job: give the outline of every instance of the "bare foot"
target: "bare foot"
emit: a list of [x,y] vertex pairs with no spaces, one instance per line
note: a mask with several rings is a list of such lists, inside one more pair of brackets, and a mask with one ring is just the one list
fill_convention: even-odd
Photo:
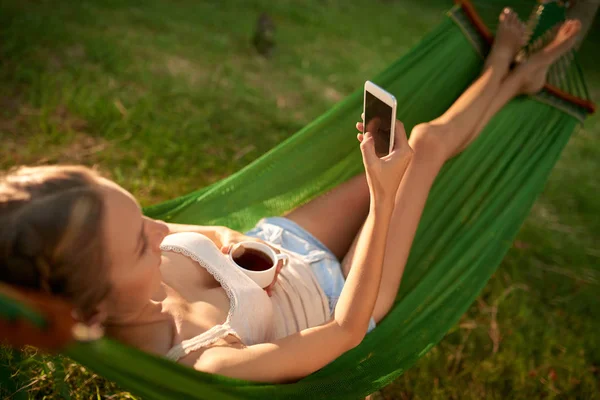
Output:
[[543,87],[546,81],[546,77],[548,70],[552,64],[571,49],[574,45],[581,27],[580,21],[576,20],[568,20],[561,25],[552,41],[541,50],[531,55],[528,59],[522,66],[524,69],[524,82],[520,92],[523,94],[533,94],[539,92]]
[[484,65],[484,70],[493,67],[502,68],[506,73],[519,50],[526,43],[526,27],[519,19],[516,13],[511,8],[505,8],[499,17],[499,23],[493,45]]

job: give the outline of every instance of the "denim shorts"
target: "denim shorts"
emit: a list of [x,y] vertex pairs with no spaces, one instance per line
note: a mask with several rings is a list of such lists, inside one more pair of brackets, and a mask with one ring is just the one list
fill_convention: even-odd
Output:
[[[283,217],[270,217],[261,219],[256,226],[245,234],[277,245],[287,250],[298,254],[307,262],[320,285],[329,302],[329,308],[332,316],[345,282],[341,266],[335,255],[322,243],[310,233],[291,220]],[[368,333],[375,328],[375,320],[371,318],[368,328]]]

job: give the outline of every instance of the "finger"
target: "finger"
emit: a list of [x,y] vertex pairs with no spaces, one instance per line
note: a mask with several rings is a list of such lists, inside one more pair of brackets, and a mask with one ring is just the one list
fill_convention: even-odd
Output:
[[364,124],[361,122],[357,122],[356,127],[358,131],[362,133],[364,128]]
[[358,133],[360,134],[357,134],[357,139],[360,141],[358,142],[362,142],[364,138],[364,135],[362,133]]
[[221,251],[222,253],[227,254],[229,252],[230,246],[231,245],[226,245],[221,247]]
[[372,118],[368,123],[365,130],[372,133],[377,133],[381,124],[381,119],[379,118]]
[[395,132],[400,132],[404,134],[406,137],[406,132],[404,126],[404,125],[401,120],[396,120],[395,123]]
[[360,145],[361,150],[363,157],[365,165],[369,165],[373,163],[378,158],[375,152],[374,145],[374,141],[371,133],[367,132]]
[[268,293],[272,292],[273,289],[277,281],[277,278],[275,278],[271,284],[270,284],[266,287],[263,289]]
[[361,113],[361,118],[364,122],[365,117],[365,113],[363,113],[365,112]]
[[378,132],[381,125],[382,125],[382,121],[380,118],[376,118],[373,120],[373,124],[372,129],[369,129],[369,131],[373,133],[377,133]]
[[405,149],[409,147],[408,141],[404,125],[401,121],[397,120],[395,121],[394,138],[394,149]]
[[273,287],[276,283],[278,279],[279,273],[281,269],[278,265],[276,272],[271,283],[270,282],[269,287]]

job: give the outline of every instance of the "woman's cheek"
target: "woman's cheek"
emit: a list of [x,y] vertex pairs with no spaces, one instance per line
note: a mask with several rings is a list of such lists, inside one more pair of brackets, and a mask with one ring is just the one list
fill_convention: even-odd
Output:
[[146,297],[150,296],[156,285],[157,281],[160,282],[160,274],[159,270],[155,265],[152,259],[145,259],[142,265],[139,266],[138,272],[135,277],[131,283],[131,290],[134,290]]

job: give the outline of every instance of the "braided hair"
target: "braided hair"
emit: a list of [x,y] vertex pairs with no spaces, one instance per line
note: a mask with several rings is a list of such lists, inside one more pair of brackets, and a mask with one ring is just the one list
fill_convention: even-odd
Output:
[[43,166],[39,167],[21,167],[0,176],[0,282],[40,291],[62,297],[73,304],[77,313],[85,320],[92,318],[98,311],[98,306],[110,290],[106,256],[103,250],[102,222],[104,217],[104,202],[98,187],[97,174],[88,168],[76,166]]

